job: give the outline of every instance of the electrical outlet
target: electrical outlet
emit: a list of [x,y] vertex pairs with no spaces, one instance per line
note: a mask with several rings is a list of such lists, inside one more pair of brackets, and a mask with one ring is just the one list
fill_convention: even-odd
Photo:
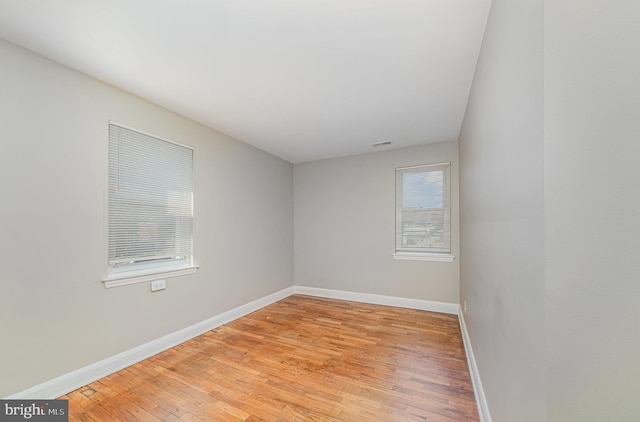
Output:
[[166,287],[166,280],[164,279],[160,279],[162,280],[157,280],[151,281],[151,291],[153,292],[165,289]]
[[463,304],[463,312],[466,316],[467,310],[466,299],[465,301],[464,299]]

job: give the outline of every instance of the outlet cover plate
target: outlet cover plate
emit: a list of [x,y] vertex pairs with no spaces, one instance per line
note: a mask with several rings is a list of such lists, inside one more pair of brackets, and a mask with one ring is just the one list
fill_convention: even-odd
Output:
[[165,289],[166,287],[166,280],[164,279],[160,279],[162,280],[157,280],[151,281],[151,291],[153,292]]

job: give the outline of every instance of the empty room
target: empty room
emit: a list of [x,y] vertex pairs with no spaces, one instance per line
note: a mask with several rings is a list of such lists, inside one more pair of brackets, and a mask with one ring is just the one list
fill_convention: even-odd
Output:
[[640,165],[640,1],[583,0],[167,1],[0,0],[0,420],[169,421],[398,421],[567,422],[640,420],[640,247]]

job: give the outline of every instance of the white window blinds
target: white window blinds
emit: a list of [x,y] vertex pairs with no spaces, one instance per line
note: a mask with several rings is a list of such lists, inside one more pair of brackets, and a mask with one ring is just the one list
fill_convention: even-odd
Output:
[[450,163],[439,164],[400,168],[396,169],[396,253],[451,253],[450,240]]
[[193,265],[193,152],[190,148],[111,123],[109,127],[108,222],[108,255],[109,273],[186,266]]

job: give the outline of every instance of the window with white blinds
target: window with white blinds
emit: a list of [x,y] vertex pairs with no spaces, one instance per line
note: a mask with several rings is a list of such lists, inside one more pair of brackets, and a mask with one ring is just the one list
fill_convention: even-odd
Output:
[[141,273],[193,266],[193,148],[172,142],[112,123],[109,123],[108,215],[108,263],[110,275],[130,272]]
[[396,169],[396,253],[394,257],[442,254],[441,256],[449,255],[451,251],[450,170],[450,163],[440,163],[442,164],[425,165],[400,168]]

